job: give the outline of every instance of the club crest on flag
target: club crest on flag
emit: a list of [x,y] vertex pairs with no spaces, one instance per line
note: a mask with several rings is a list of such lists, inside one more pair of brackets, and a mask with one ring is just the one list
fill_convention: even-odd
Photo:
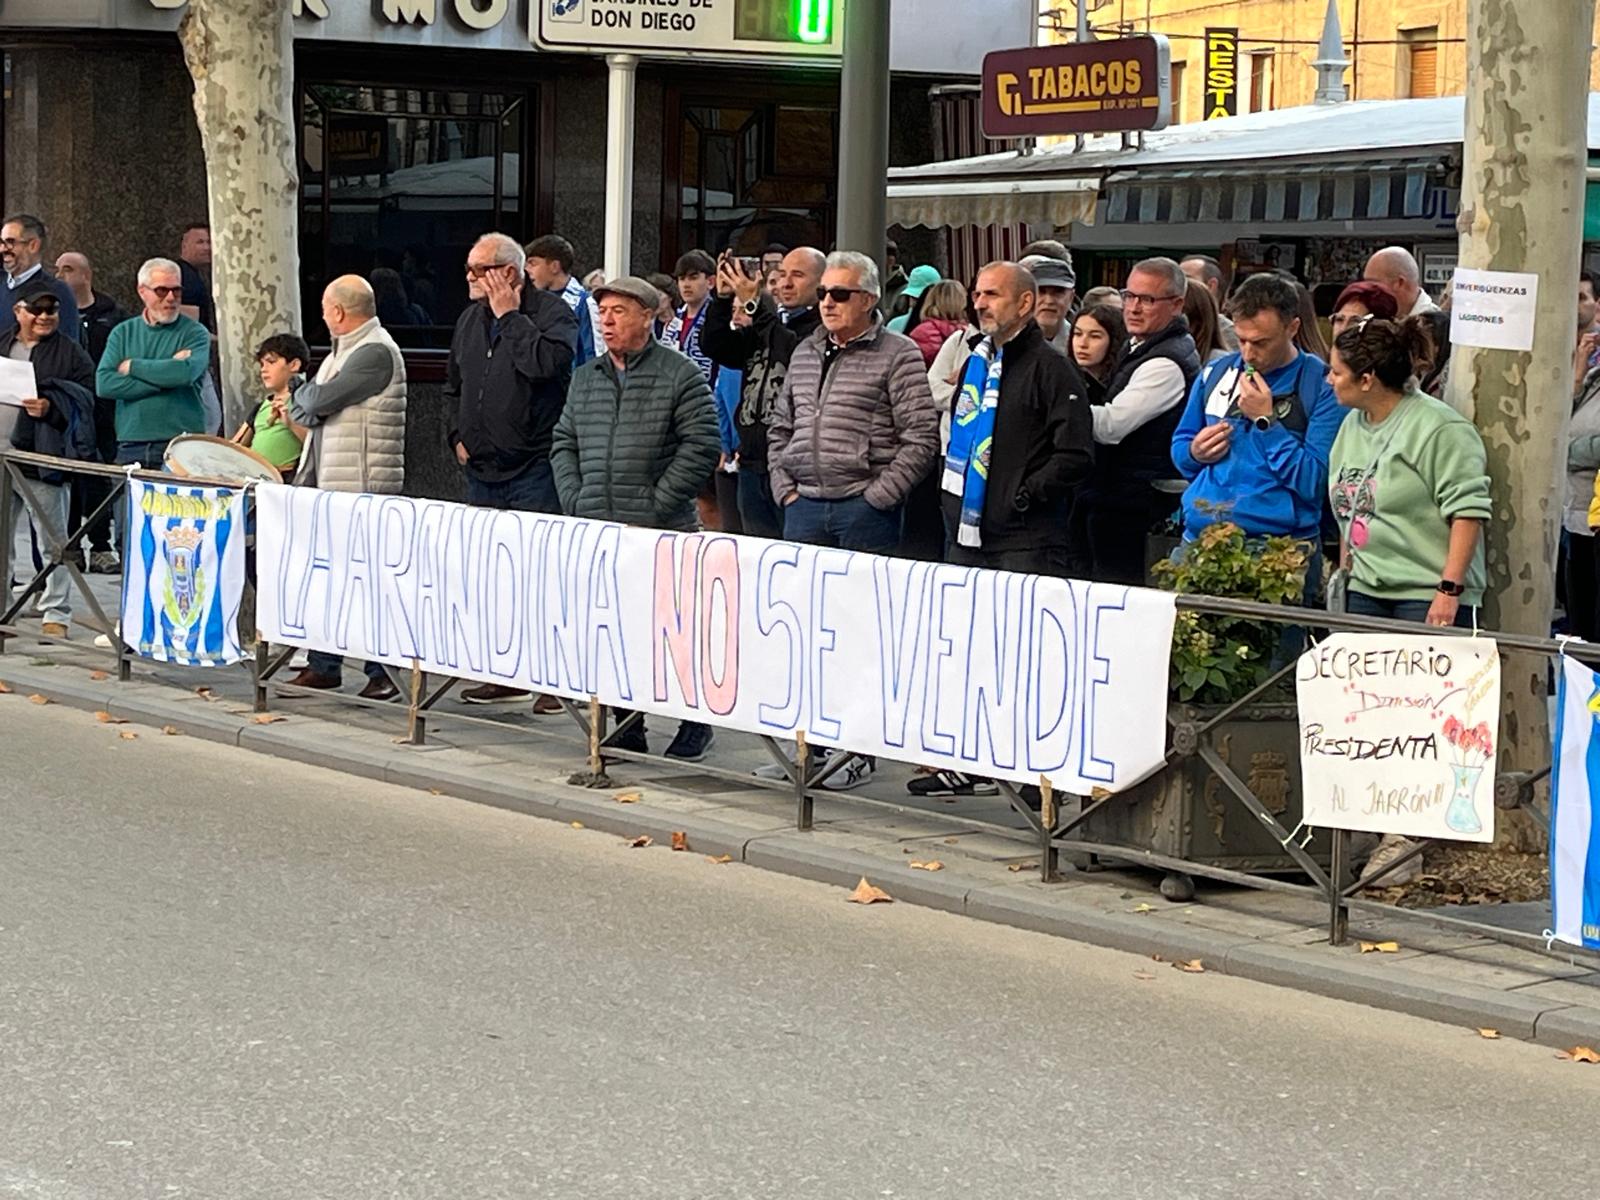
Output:
[[124,559],[127,565],[122,602],[121,633],[130,650],[142,657],[189,666],[216,666],[238,662],[245,658],[237,625],[245,578],[245,494],[231,490],[129,481]]

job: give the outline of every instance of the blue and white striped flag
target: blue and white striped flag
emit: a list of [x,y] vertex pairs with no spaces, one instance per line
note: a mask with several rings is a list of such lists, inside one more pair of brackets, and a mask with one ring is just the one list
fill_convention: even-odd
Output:
[[237,624],[245,579],[245,498],[242,491],[152,483],[130,479],[123,554],[126,565],[121,610],[121,634],[131,650],[142,657],[181,665],[209,667],[235,664],[245,658]]
[[1550,841],[1552,931],[1561,941],[1600,950],[1600,676],[1584,664],[1563,656],[1559,683],[1553,764]]

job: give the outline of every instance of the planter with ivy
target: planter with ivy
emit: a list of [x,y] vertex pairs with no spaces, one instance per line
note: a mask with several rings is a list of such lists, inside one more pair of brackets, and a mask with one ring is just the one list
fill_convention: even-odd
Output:
[[[1270,828],[1229,790],[1208,753],[1230,770],[1285,831],[1298,829],[1301,811],[1300,772],[1292,669],[1266,691],[1230,712],[1226,710],[1264,686],[1295,655],[1297,636],[1289,627],[1244,618],[1179,610],[1174,630],[1170,672],[1175,762],[1100,810],[1080,827],[1082,841],[1138,849],[1200,865],[1254,873],[1292,873],[1298,866]],[[1208,528],[1170,560],[1154,564],[1155,585],[1179,593],[1234,598],[1276,605],[1300,605],[1306,588],[1307,554],[1304,544],[1285,537],[1248,542],[1238,527],[1223,521]],[[1193,896],[1192,879],[1174,870],[1162,883],[1162,893],[1177,900]],[[1307,848],[1312,857],[1325,863],[1328,849],[1321,839]],[[1226,714],[1213,728],[1200,731],[1220,714]]]

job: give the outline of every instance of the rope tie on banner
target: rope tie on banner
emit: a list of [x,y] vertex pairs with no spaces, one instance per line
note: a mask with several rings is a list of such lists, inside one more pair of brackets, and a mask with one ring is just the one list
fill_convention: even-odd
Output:
[[1280,845],[1286,847],[1300,832],[1304,828],[1306,828],[1304,819],[1301,819],[1296,825],[1284,838],[1280,839]]
[[1554,637],[1558,645],[1558,656],[1564,659],[1567,654],[1567,643],[1574,641],[1583,641],[1584,639],[1572,635],[1564,634],[1558,634]]
[[1546,951],[1548,952],[1552,949],[1556,936],[1553,930],[1546,928],[1540,936],[1544,937]]

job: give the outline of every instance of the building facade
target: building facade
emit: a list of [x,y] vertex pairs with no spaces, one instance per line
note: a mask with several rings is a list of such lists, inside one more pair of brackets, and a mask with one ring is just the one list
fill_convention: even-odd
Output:
[[[1207,29],[1237,31],[1233,105],[1237,115],[1310,104],[1317,84],[1313,67],[1328,0],[1087,0],[1091,33],[1100,38],[1150,32],[1168,37],[1171,47],[1175,123],[1199,121],[1220,110],[1207,90]],[[1465,92],[1467,0],[1337,0],[1345,56],[1351,63],[1344,77],[1349,99],[1372,100],[1450,96]],[[1050,40],[1071,40],[1076,21],[1075,0],[1045,0],[1044,14]],[[1591,68],[1591,90],[1600,89],[1599,58]],[[1595,40],[1600,42],[1600,15],[1596,18]]]

